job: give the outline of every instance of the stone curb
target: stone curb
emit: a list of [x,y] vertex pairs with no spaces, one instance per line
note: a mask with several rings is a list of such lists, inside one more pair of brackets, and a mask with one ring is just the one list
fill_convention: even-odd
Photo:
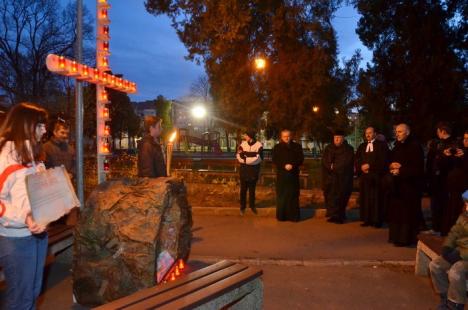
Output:
[[255,265],[292,266],[315,267],[344,266],[350,266],[365,267],[370,266],[374,267],[383,266],[415,266],[415,260],[353,260],[331,259],[317,259],[307,260],[285,259],[252,258],[230,257],[200,256],[194,255],[196,256],[190,256],[189,261],[195,260],[210,263],[215,263],[224,260],[232,261],[238,263],[242,263],[250,265]]
[[[240,208],[222,207],[192,207],[192,212],[197,215],[205,215],[228,216],[236,216],[240,217]],[[255,215],[251,210],[247,208],[244,217],[271,217],[276,218],[276,208],[257,208],[258,214],[259,215]],[[308,218],[314,218],[321,219],[325,218],[326,213],[326,209],[322,208],[312,209],[314,208],[301,208],[301,213]],[[347,216],[350,218],[358,217],[359,212],[359,208],[347,209]]]

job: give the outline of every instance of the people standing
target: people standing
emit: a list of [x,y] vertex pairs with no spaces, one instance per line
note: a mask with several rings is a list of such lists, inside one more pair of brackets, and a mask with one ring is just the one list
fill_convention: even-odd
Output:
[[6,279],[5,309],[35,309],[36,300],[40,293],[42,284],[43,272],[47,252],[48,238],[44,226],[36,223],[31,214],[31,207],[28,197],[26,186],[26,176],[35,173],[39,169],[45,169],[43,164],[36,163],[40,155],[39,143],[46,130],[47,113],[43,108],[31,103],[21,103],[12,107],[8,113],[0,131],[0,262]]
[[302,165],[304,158],[302,146],[291,139],[291,130],[283,129],[280,134],[280,142],[273,147],[272,156],[272,160],[276,168],[276,197],[277,203],[276,216],[278,221],[292,221],[296,222],[300,220],[299,198],[300,192],[300,184],[299,175],[300,171],[299,167]]
[[69,134],[69,127],[65,120],[61,118],[57,118],[52,124],[52,136],[47,142],[43,144],[43,150],[45,154],[45,159],[44,163],[47,168],[51,168],[60,166],[64,166],[69,174],[73,177],[75,176],[76,167],[75,166],[75,152],[74,148],[70,145],[68,140]]
[[167,176],[165,158],[161,144],[159,143],[159,139],[162,132],[162,119],[156,116],[146,116],[144,120],[144,128],[145,136],[138,142],[138,157],[137,161],[138,175],[140,177],[147,177],[154,178]]
[[[448,227],[443,227],[443,223],[444,213],[446,213],[446,207],[448,199],[448,192],[446,182],[451,169],[453,169],[454,163],[453,157],[451,157],[450,150],[452,147],[456,148],[456,141],[451,135],[452,131],[450,126],[444,122],[439,122],[436,129],[437,139],[430,143],[427,155],[426,168],[426,173],[429,178],[429,190],[431,198],[431,216],[433,233],[446,235],[452,225]],[[459,212],[456,216],[458,217]]]
[[359,195],[361,221],[363,221],[362,226],[368,226],[381,227],[384,220],[383,205],[383,194],[382,181],[383,177],[388,170],[388,147],[386,143],[376,138],[377,136],[375,129],[372,127],[365,128],[365,137],[366,141],[359,146],[356,153],[356,172],[360,179],[360,197]]
[[326,215],[328,218],[328,222],[339,224],[343,224],[346,219],[346,207],[351,194],[353,186],[354,164],[354,150],[347,142],[344,137],[344,131],[338,130],[333,133],[333,143],[326,146],[322,155],[322,183],[324,194],[326,209]]
[[243,140],[238,149],[236,156],[237,159],[240,164],[240,214],[244,215],[246,207],[246,202],[247,190],[249,193],[249,206],[253,213],[257,215],[257,210],[255,206],[255,192],[260,170],[260,166],[263,159],[263,147],[261,143],[255,139],[255,131],[249,130],[243,134]]
[[413,137],[410,133],[410,127],[403,123],[396,126],[395,132],[396,138],[395,146],[390,153],[390,160],[389,170],[391,177],[390,188],[388,217],[389,229],[389,242],[394,243],[395,246],[408,246],[416,242],[416,236],[419,230],[422,188],[424,169],[424,156],[422,147]]

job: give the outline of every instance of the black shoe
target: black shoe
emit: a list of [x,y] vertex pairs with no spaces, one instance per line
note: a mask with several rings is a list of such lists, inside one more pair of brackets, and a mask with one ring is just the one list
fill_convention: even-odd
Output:
[[252,212],[256,215],[258,215],[258,212],[256,208],[251,208]]
[[327,222],[338,224],[343,224],[344,222],[344,220],[336,217],[332,217],[328,219]]
[[370,223],[365,222],[359,225],[362,227],[366,227],[372,225]]
[[245,209],[240,209],[240,215],[243,216],[244,216],[245,212]]
[[372,225],[376,228],[382,228],[383,224],[382,223],[379,223]]

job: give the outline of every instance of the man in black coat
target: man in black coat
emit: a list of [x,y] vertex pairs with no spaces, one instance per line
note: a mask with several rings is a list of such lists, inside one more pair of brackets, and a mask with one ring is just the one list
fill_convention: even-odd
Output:
[[395,246],[408,246],[416,242],[416,236],[419,230],[422,188],[424,173],[424,154],[421,146],[410,134],[410,127],[406,124],[398,124],[395,130],[396,140],[395,145],[390,154],[390,162],[389,169],[391,177],[390,180],[389,208],[388,212],[389,232],[389,242],[394,243]]
[[280,142],[273,148],[272,155],[272,160],[276,167],[276,189],[277,203],[276,216],[278,221],[292,221],[296,222],[300,220],[299,197],[300,191],[299,168],[302,164],[304,159],[302,147],[300,144],[296,143],[291,140],[291,132],[288,130],[282,130],[280,136]]
[[166,171],[165,157],[164,156],[162,147],[159,143],[159,138],[162,131],[162,119],[156,116],[146,116],[144,122],[145,136],[138,142],[138,158],[137,165],[139,177],[149,177],[154,178],[167,176]]
[[[447,178],[454,166],[455,160],[450,151],[452,149],[457,150],[457,142],[455,138],[451,136],[451,127],[446,122],[439,122],[436,129],[437,139],[431,141],[427,155],[426,168],[426,173],[429,179],[429,190],[431,198],[431,211],[432,229],[434,233],[441,233],[442,235],[446,235],[452,226],[444,225],[444,218],[447,211],[447,202],[449,198],[447,184]],[[455,219],[457,219],[459,214],[456,214]]]
[[362,222],[361,226],[368,226],[381,227],[384,219],[383,208],[383,190],[381,180],[387,171],[388,165],[388,147],[385,141],[376,140],[376,130],[372,127],[368,127],[365,131],[366,142],[363,142],[358,148],[356,155],[356,171],[360,179],[360,213]]
[[327,212],[328,222],[343,224],[346,218],[346,207],[352,191],[354,170],[354,151],[344,138],[344,132],[340,130],[336,130],[333,136],[333,143],[329,144],[325,149],[322,156],[322,182]]

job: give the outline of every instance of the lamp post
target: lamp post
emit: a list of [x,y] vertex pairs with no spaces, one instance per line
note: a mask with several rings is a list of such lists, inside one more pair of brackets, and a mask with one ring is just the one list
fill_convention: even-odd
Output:
[[[198,104],[193,107],[191,111],[194,118],[200,120],[204,119],[203,123],[203,127],[202,138],[203,143],[201,147],[202,147],[202,153],[204,150],[204,146],[205,142],[204,137],[204,132],[206,129],[206,121],[207,111],[204,105]],[[209,135],[208,137],[208,141],[209,139]]]
[[173,144],[175,139],[177,135],[177,131],[174,131],[171,135],[168,141],[167,146],[167,158],[166,173],[168,177],[170,176],[171,166],[172,157],[173,149]]

